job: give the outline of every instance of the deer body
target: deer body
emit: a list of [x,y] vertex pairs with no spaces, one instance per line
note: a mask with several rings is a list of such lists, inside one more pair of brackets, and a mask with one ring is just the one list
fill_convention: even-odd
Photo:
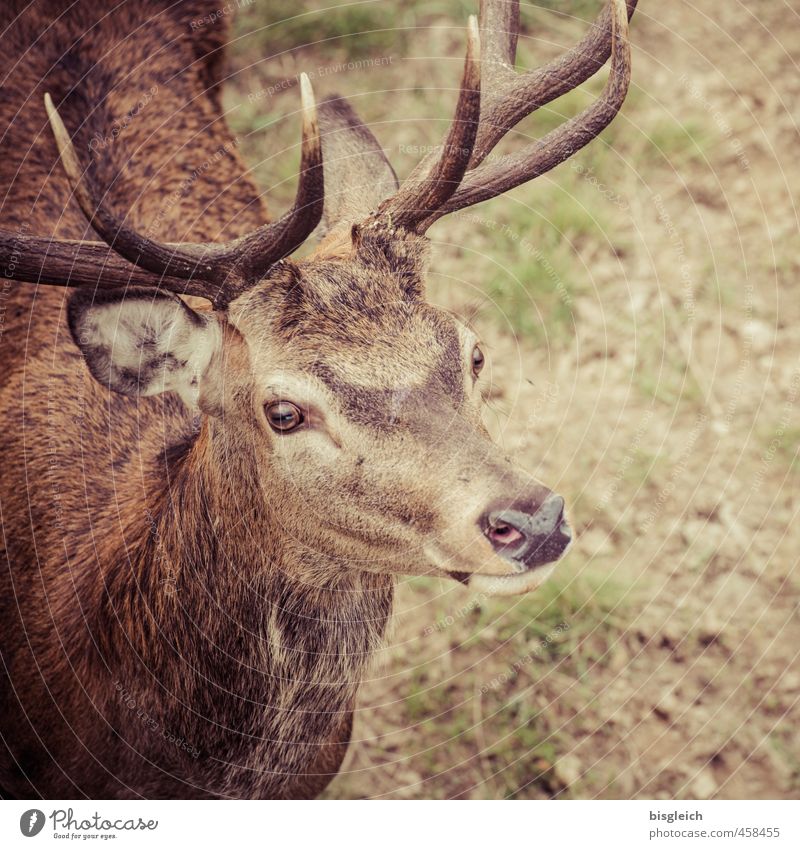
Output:
[[[306,797],[318,794],[338,771],[348,744],[357,689],[390,617],[395,575],[435,573],[514,593],[534,588],[568,543],[562,500],[514,470],[493,449],[479,421],[477,381],[482,359],[472,330],[424,302],[425,229],[437,216],[507,189],[508,173],[489,170],[483,191],[480,151],[456,164],[443,161],[400,189],[374,138],[342,101],[325,103],[318,118],[305,79],[303,157],[297,201],[291,212],[271,225],[221,116],[218,92],[225,27],[192,28],[209,10],[204,2],[71,3],[13,3],[1,13],[2,122],[0,256],[5,281],[48,282],[55,286],[6,286],[0,352],[0,453],[2,457],[0,583],[0,793],[20,797]],[[477,27],[473,25],[457,119],[446,148],[468,152],[475,145],[479,94]],[[299,264],[284,259],[323,218],[326,235],[316,254]],[[192,308],[174,293],[206,297],[214,308]],[[625,6],[613,1],[619,55]],[[515,184],[529,177],[513,162]],[[610,45],[611,14],[601,19]],[[602,65],[602,44],[591,61]]]

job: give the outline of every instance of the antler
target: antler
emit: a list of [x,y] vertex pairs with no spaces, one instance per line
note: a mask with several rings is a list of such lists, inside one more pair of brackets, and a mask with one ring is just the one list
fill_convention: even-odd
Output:
[[0,270],[4,278],[25,282],[40,283],[59,286],[90,286],[101,289],[110,289],[128,286],[148,286],[177,293],[209,298],[208,286],[204,281],[157,275],[137,267],[119,256],[103,242],[67,240],[22,235],[0,228]]
[[[415,201],[421,214],[414,218],[413,228],[422,233],[443,215],[497,196],[552,169],[591,141],[612,121],[623,103],[630,80],[630,47],[628,39],[628,21],[635,9],[638,0],[610,0],[587,34],[575,47],[542,68],[519,75],[514,69],[519,28],[519,0],[481,0],[481,50],[483,58],[479,121],[469,153],[469,160],[458,187],[449,191],[446,199],[435,208],[419,190]],[[610,54],[612,59],[608,82],[598,100],[576,116],[527,147],[488,163],[483,162],[500,140],[523,118],[585,81],[605,63]],[[449,154],[447,144],[441,154],[430,155],[418,166],[396,196],[386,201],[377,214],[392,213],[400,193],[409,194],[443,170]],[[406,207],[414,202],[407,195],[403,202]]]
[[399,190],[379,208],[378,214],[390,216],[392,221],[413,230],[429,213],[441,207],[456,191],[468,167],[474,146],[478,127],[481,94],[480,63],[480,39],[477,22],[474,16],[468,18],[468,36],[465,63],[455,115],[441,153],[425,177],[418,176],[419,172],[415,171]]
[[[91,179],[91,167],[83,172],[68,133],[49,95],[45,94],[45,104],[63,164],[75,196],[88,220],[112,251],[97,242],[74,242],[28,237],[16,238],[8,232],[0,233],[0,267],[7,270],[13,264],[12,278],[66,285],[96,281],[105,288],[137,282],[175,292],[203,296],[222,308],[237,294],[263,277],[270,266],[296,249],[319,223],[323,211],[324,189],[322,166],[322,149],[313,92],[307,75],[301,74],[301,86],[303,120],[300,177],[294,205],[282,218],[238,239],[225,243],[161,243],[145,237],[132,229],[105,207],[100,192]],[[14,251],[25,259],[12,263]],[[81,269],[72,268],[77,262],[86,266]],[[135,273],[128,263],[139,268]]]

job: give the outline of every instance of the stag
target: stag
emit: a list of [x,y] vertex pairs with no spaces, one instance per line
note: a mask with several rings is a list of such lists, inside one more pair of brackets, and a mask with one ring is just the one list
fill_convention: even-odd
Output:
[[[576,47],[537,71],[514,71],[519,22],[518,0],[482,0],[479,22],[469,18],[465,64],[454,117],[442,147],[421,162],[401,186],[375,138],[343,97],[328,98],[317,108],[308,78],[302,76],[302,157],[296,199],[290,211],[270,222],[223,119],[219,101],[224,27],[191,27],[207,10],[198,2],[67,3],[19,0],[2,11],[4,92],[0,261],[4,274],[0,408],[2,412],[2,642],[0,787],[8,797],[314,797],[335,777],[347,748],[359,682],[387,627],[396,575],[445,575],[496,595],[530,592],[544,580],[571,540],[562,498],[514,466],[491,442],[481,423],[481,344],[467,324],[425,301],[428,228],[442,216],[504,193],[556,166],[595,137],[618,113],[629,83],[628,21],[636,0],[611,0]],[[589,78],[611,58],[605,90],[588,108],[539,140],[501,156],[488,154],[521,119]],[[304,259],[288,258],[316,229],[322,238]],[[214,165],[188,184],[185,176],[213,157]]]

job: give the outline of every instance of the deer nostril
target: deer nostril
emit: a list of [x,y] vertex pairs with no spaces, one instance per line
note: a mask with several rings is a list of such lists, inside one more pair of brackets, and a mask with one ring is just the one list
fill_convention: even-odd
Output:
[[525,538],[519,530],[509,523],[501,521],[496,521],[487,528],[485,533],[494,546],[503,546],[513,544]]

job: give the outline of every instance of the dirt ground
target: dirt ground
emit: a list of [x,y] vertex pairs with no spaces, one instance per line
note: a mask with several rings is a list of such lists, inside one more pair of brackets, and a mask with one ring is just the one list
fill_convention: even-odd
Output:
[[[419,578],[401,584],[391,642],[361,693],[351,751],[326,796],[333,798],[794,798],[800,790],[800,665],[798,531],[800,415],[798,164],[800,21],[797,7],[781,0],[721,3],[641,1],[632,28],[634,73],[630,98],[614,125],[578,156],[532,185],[435,225],[431,299],[474,317],[492,361],[486,420],[511,455],[566,498],[578,539],[554,577],[537,595],[488,600],[455,583]],[[320,95],[336,90],[349,95],[370,123],[402,177],[442,135],[453,104],[469,2],[442,2],[345,6],[305,14],[320,4],[250,4],[237,15],[232,78],[226,92],[232,126],[276,209],[291,196],[296,162],[296,90],[286,81],[306,69]],[[601,4],[594,2],[551,2],[524,7],[519,67],[535,66],[576,41]],[[593,99],[603,75],[522,124],[511,146],[542,133]]]

